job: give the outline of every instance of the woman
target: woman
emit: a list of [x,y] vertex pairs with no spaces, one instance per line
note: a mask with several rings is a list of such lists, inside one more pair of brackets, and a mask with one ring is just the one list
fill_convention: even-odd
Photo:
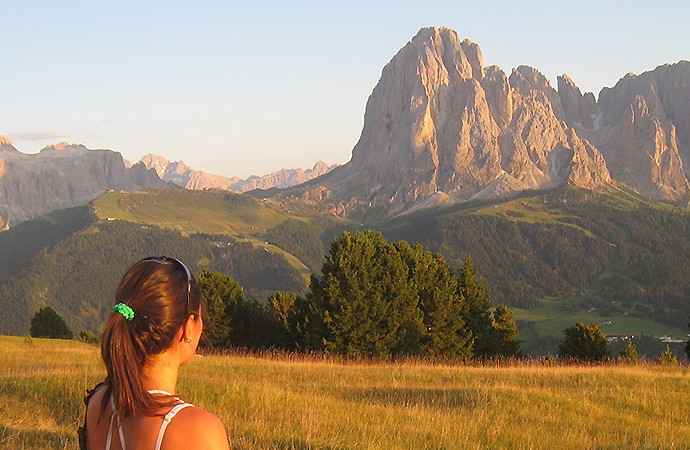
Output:
[[80,432],[80,445],[89,449],[160,449],[165,450],[186,449],[228,449],[229,445],[224,425],[217,416],[183,401],[174,395],[180,366],[193,358],[202,332],[201,303],[202,298],[198,284],[185,265],[177,259],[165,257],[144,258],[132,266],[123,277],[116,293],[116,304],[105,326],[101,347],[101,354],[107,370],[106,380],[92,391],[87,399],[85,426]]

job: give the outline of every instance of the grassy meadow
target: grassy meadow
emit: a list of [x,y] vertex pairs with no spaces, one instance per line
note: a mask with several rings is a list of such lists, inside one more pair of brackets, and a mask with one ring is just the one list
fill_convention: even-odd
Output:
[[218,191],[156,190],[131,193],[110,191],[93,201],[95,213],[101,220],[114,219],[153,225],[178,231],[183,234],[198,233],[219,234],[250,239],[256,238],[267,230],[279,224],[291,216],[279,211],[252,197]]
[[[551,366],[547,364],[519,363],[491,366],[446,366],[414,362],[381,364],[345,362],[329,358],[259,357],[249,355],[199,356],[182,369],[178,391],[183,398],[216,413],[226,424],[232,449],[381,449],[426,448],[430,449],[475,448],[690,448],[690,373],[686,366],[667,368],[651,365],[627,366]],[[0,337],[0,449],[76,449],[76,430],[83,416],[83,391],[104,377],[96,347],[71,341]]]
[[[658,337],[667,335],[687,340],[687,330],[680,329],[666,324],[659,323],[649,319],[618,313],[607,315],[600,314],[595,311],[578,310],[574,311],[564,308],[562,301],[552,297],[545,297],[538,307],[530,309],[515,307],[511,307],[515,315],[516,319],[532,323],[534,329],[539,336],[552,336],[561,339],[563,335],[563,330],[578,322],[590,324],[597,324],[605,334],[634,334],[638,335],[642,333]],[[528,337],[520,335],[521,340]]]
[[186,235],[197,233],[224,235],[237,239],[247,241],[270,252],[280,254],[308,280],[311,273],[304,263],[295,256],[276,246],[265,242],[265,231],[289,219],[307,221],[311,219],[285,213],[253,197],[220,191],[194,191],[182,190],[150,190],[131,193],[113,191],[107,192],[93,201],[94,211],[99,220],[122,220],[147,225],[151,224],[166,229],[171,229]]

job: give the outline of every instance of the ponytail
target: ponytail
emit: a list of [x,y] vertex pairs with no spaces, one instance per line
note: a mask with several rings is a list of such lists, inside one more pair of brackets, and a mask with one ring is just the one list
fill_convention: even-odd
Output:
[[[101,354],[107,371],[105,396],[101,406],[104,413],[110,398],[122,419],[137,414],[154,415],[159,407],[175,405],[174,397],[152,397],[143,386],[144,369],[151,356],[162,352],[171,346],[176,335],[191,313],[196,316],[201,302],[201,295],[198,285],[182,263],[176,260],[163,257],[159,259],[147,259],[139,261],[124,275],[116,294],[116,301],[124,304],[126,309],[134,313],[130,318],[119,312],[112,314],[106,323],[101,345]],[[185,270],[183,271],[175,264],[166,264],[167,260],[177,262]],[[151,265],[151,260],[161,262]]]

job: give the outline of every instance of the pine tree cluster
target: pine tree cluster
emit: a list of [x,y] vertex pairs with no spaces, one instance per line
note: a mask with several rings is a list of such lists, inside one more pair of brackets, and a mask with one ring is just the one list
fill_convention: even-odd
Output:
[[347,232],[333,240],[320,276],[313,276],[305,298],[290,292],[279,292],[271,296],[265,304],[243,298],[240,286],[229,276],[206,270],[200,274],[201,286],[208,303],[210,344],[216,346],[245,346],[251,348],[271,347],[302,351],[321,351],[355,357],[382,357],[411,355],[436,358],[507,357],[520,355],[517,325],[510,309],[501,305],[493,311],[489,304],[491,291],[478,273],[469,255],[458,275],[449,267],[442,255],[424,250],[421,245],[413,246],[404,241],[390,243],[377,231],[363,231],[352,234]]

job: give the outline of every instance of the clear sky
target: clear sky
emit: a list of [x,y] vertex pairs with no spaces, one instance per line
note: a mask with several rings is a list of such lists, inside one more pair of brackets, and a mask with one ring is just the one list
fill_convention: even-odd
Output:
[[0,0],[0,134],[11,138],[20,151],[33,154],[46,145],[62,141],[115,150],[134,162],[147,153],[156,153],[207,172],[230,176],[260,175],[282,168],[311,167],[315,161],[346,163],[361,132],[366,101],[379,78],[383,67],[423,26],[445,26],[480,45],[486,65],[497,64],[507,73],[522,63],[539,69],[555,86],[555,77],[565,72],[585,91],[597,93],[629,72],[641,73],[662,64],[690,59],[690,1],[504,1],[241,1],[126,1]]

